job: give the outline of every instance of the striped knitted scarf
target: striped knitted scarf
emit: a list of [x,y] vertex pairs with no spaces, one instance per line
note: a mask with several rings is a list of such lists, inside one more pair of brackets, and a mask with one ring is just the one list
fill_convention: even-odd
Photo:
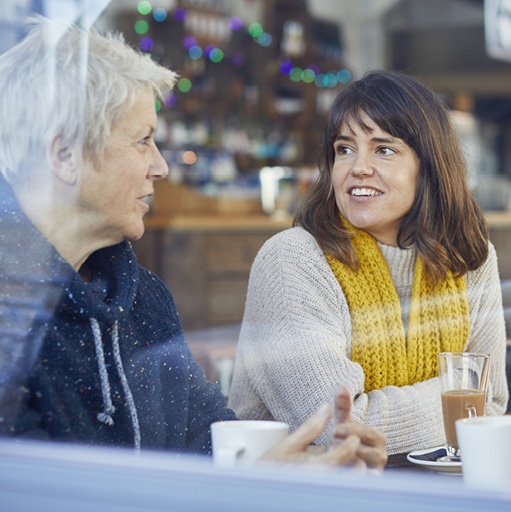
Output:
[[326,256],[332,270],[343,290],[350,312],[352,328],[352,348],[351,359],[361,365],[365,374],[365,392],[391,385],[403,386],[426,380],[437,375],[436,354],[443,351],[462,351],[468,336],[469,326],[469,311],[464,277],[455,279],[450,271],[446,280],[433,288],[424,271],[421,258],[417,257],[414,273],[407,340],[401,316],[401,306],[388,266],[375,239],[365,232],[352,226],[343,219],[344,224],[353,232],[352,242],[359,260],[359,270],[355,272],[328,254]]

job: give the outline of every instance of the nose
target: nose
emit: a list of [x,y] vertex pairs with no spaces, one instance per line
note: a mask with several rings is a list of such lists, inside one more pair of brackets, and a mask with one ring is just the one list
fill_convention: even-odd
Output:
[[356,155],[351,170],[352,175],[357,176],[362,176],[366,175],[370,176],[374,174],[374,170],[371,162],[369,153],[367,152],[359,151]]
[[153,140],[153,157],[150,166],[148,175],[153,179],[158,180],[166,178],[168,175],[169,171],[167,163],[156,145]]

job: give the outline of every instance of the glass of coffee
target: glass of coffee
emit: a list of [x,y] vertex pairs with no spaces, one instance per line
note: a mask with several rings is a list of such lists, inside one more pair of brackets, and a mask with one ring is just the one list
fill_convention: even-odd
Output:
[[437,354],[438,369],[444,425],[446,437],[446,446],[447,456],[441,460],[450,461],[460,461],[460,452],[456,434],[455,423],[457,419],[484,415],[484,411],[491,358],[488,354],[454,352],[445,352]]

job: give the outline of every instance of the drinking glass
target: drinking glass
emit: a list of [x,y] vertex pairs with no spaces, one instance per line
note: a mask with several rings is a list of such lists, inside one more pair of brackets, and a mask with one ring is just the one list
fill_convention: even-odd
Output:
[[456,434],[455,421],[461,418],[484,416],[484,411],[491,358],[489,354],[455,352],[445,352],[437,354],[438,369],[444,425],[446,437],[446,457],[442,457],[442,461],[460,461],[460,451]]

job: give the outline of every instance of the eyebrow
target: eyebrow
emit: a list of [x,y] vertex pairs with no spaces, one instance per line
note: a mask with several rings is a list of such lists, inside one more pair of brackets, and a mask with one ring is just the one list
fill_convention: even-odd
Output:
[[[381,143],[402,143],[401,139],[390,137],[373,137],[370,141]],[[341,141],[347,141],[351,142],[355,140],[354,137],[347,135],[338,135],[335,140],[334,142]]]

